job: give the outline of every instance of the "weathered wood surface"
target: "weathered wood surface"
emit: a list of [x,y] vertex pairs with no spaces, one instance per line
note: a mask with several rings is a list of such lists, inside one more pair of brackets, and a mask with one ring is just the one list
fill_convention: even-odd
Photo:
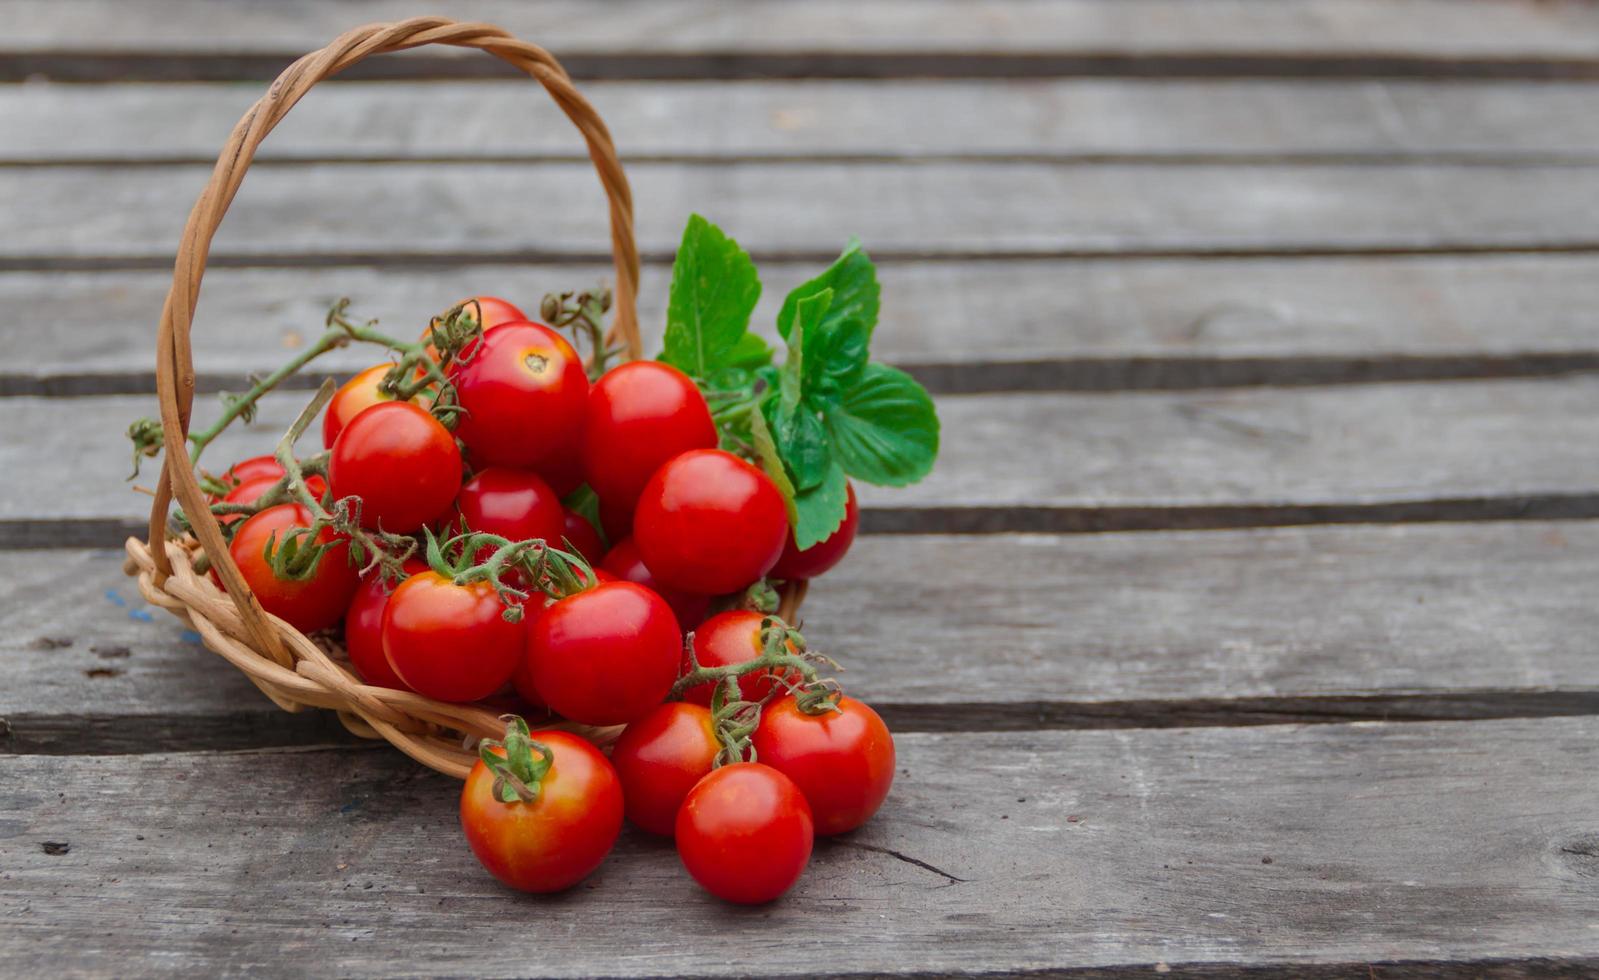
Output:
[[[1568,713],[1599,708],[1593,664],[1599,612],[1590,595],[1599,574],[1599,522],[1281,529],[1148,535],[944,537],[864,537],[844,564],[815,585],[805,607],[805,632],[816,647],[841,659],[848,690],[876,706],[897,729],[1171,726],[1365,718],[1479,717]],[[284,715],[176,620],[143,602],[112,551],[0,552],[0,715],[10,727],[0,752],[130,751],[291,744],[336,738],[337,723],[326,713]]]
[[[883,311],[873,342],[874,356],[912,368],[942,391],[1059,388],[1170,387],[1510,374],[1591,366],[1599,344],[1599,258],[1583,255],[1301,259],[966,262],[882,263]],[[208,273],[194,330],[196,367],[209,387],[277,366],[318,334],[328,306],[342,295],[354,298],[353,311],[403,335],[470,289],[515,298],[532,312],[543,292],[584,287],[613,277],[609,267],[598,265],[484,266],[431,269],[217,269]],[[0,273],[0,308],[51,311],[46,325],[11,324],[2,331],[30,329],[28,360],[0,372],[0,394],[88,394],[153,392],[153,333],[171,275],[152,272]],[[768,334],[785,292],[814,273],[817,264],[763,264],[765,289],[753,323]],[[664,322],[668,266],[645,267],[640,310],[652,354]],[[353,372],[374,360],[370,348],[331,353],[322,363]]]
[[[1446,501],[1500,501],[1517,515],[1529,500],[1563,496],[1591,510],[1599,468],[1599,375],[1578,375],[1562,379],[1298,388],[1247,388],[1200,391],[948,396],[941,400],[942,449],[935,471],[919,485],[901,489],[859,488],[862,506],[879,514],[874,530],[1023,530],[1129,526],[1215,526],[1214,522],[1294,523],[1379,516],[1382,507]],[[114,396],[76,399],[20,398],[6,400],[11,423],[0,431],[0,469],[32,475],[18,492],[0,498],[0,517],[8,521],[139,518],[145,498],[124,481],[131,467],[124,429],[135,417],[154,414],[153,398]],[[297,391],[266,400],[254,426],[233,426],[207,452],[218,465],[271,449],[307,396]],[[52,432],[51,451],[41,454],[38,433]],[[196,415],[201,424],[216,410],[213,402]],[[315,431],[306,438],[307,451],[319,443]]]
[[[669,845],[629,834],[594,878],[565,898],[539,900],[507,892],[476,867],[457,830],[455,784],[385,750],[55,758],[0,756],[1,968],[10,975],[324,972],[339,975],[810,975],[817,961],[853,973],[934,974],[1128,966],[1139,973],[1226,963],[1312,976],[1403,976],[1444,969],[1494,974],[1496,960],[1527,960],[1498,974],[1579,973],[1599,965],[1594,769],[1599,722],[1588,718],[1532,721],[1117,732],[901,735],[896,788],[876,820],[845,840],[820,843],[807,876],[777,905],[740,911],[711,899],[687,879]],[[46,854],[44,841],[70,845],[67,854]]]
[[[1466,86],[1422,81],[1144,80],[1036,79],[986,82],[882,81],[592,83],[582,89],[606,120],[625,159],[1010,157],[1088,160],[1151,157],[1380,161],[1398,158],[1591,162],[1599,147],[1599,125],[1590,85],[1505,83]],[[582,146],[540,92],[525,82],[352,83],[323,87],[295,108],[262,147],[261,160],[382,159],[583,158]],[[241,85],[31,85],[0,88],[0,163],[114,162],[211,162],[231,127],[260,93]]]
[[[1001,164],[931,163],[824,163],[642,164],[630,167],[641,250],[655,258],[673,255],[689,208],[704,210],[751,250],[764,256],[831,257],[853,232],[879,255],[991,258],[1021,256],[1541,249],[1588,249],[1599,239],[1588,211],[1572,203],[1599,199],[1599,168],[1278,165],[1064,165],[1028,162]],[[599,182],[586,164],[396,164],[260,165],[252,169],[214,244],[213,263],[291,265],[508,261],[520,265],[543,258],[583,259],[608,255],[608,230]],[[183,222],[209,171],[196,165],[124,170],[112,179],[99,167],[22,168],[0,181],[0,209],[10,217],[10,233],[0,240],[0,267],[168,266]]]

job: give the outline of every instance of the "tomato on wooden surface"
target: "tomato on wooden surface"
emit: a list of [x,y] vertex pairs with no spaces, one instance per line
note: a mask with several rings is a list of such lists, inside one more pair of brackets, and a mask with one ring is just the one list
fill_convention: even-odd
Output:
[[[277,475],[265,475],[251,478],[236,485],[220,499],[220,503],[248,505],[255,504],[263,494],[275,487],[282,478],[281,468]],[[322,477],[314,474],[305,478],[306,487],[312,496],[320,500],[327,491],[327,483]],[[216,515],[219,522],[224,525],[230,524],[244,518],[245,514],[222,514]]]
[[561,716],[585,724],[606,725],[633,722],[662,702],[676,679],[680,660],[681,635],[669,606],[652,591],[632,582],[604,582],[555,602],[544,611],[533,628],[527,653],[533,687],[544,703]]
[[[315,543],[332,545],[321,556],[313,572],[304,580],[282,580],[273,572],[265,553],[269,541],[276,535],[276,546],[281,547],[287,534],[298,528],[309,528],[315,520],[309,509],[299,504],[287,503],[267,508],[240,524],[229,547],[229,554],[238,566],[247,584],[265,610],[285,620],[304,633],[331,627],[340,620],[360,582],[358,570],[350,563],[347,541],[325,527],[315,535]],[[301,540],[302,547],[311,543]]]
[[494,693],[511,679],[526,649],[524,625],[503,619],[505,608],[491,584],[481,581],[460,585],[430,569],[408,578],[393,591],[383,614],[381,630],[383,653],[397,676],[411,689],[427,697],[453,702],[476,701]]
[[633,537],[647,566],[665,586],[708,595],[736,592],[760,579],[774,566],[789,538],[789,520],[783,498],[771,480],[753,465],[720,449],[686,451],[662,466],[647,483],[634,514]]
[[810,804],[818,835],[842,834],[863,824],[879,809],[890,789],[894,775],[895,749],[892,736],[879,715],[870,706],[846,696],[839,699],[836,710],[814,715],[803,712],[793,697],[783,697],[766,706],[752,741],[759,760],[786,774],[798,785]]
[[606,553],[598,532],[590,521],[580,513],[569,509],[564,509],[562,538],[586,561],[592,565],[598,565]]
[[[400,583],[386,583],[374,572],[363,580],[348,608],[344,618],[345,648],[353,667],[364,682],[370,685],[405,690],[409,689],[393,670],[383,652],[381,631],[383,614],[393,590]],[[428,570],[427,562],[414,557],[404,561],[403,567],[407,578]]]
[[603,569],[623,580],[634,582],[654,591],[664,599],[671,608],[681,631],[691,630],[704,620],[709,608],[710,597],[667,587],[661,584],[644,563],[632,538],[626,537],[617,542],[605,555],[602,564]]
[[611,759],[623,786],[626,815],[631,822],[650,833],[672,835],[677,813],[690,790],[711,771],[720,747],[713,729],[711,711],[703,706],[679,702],[664,703],[627,727],[612,748]]
[[463,411],[455,431],[467,446],[475,465],[519,467],[544,472],[561,464],[561,457],[577,455],[590,384],[581,360],[569,343],[549,327],[522,320],[495,326],[463,350],[463,358],[447,369]]
[[329,481],[335,498],[359,497],[362,502],[360,517],[363,526],[400,534],[415,531],[440,517],[454,501],[462,483],[462,464],[459,449],[449,431],[426,410],[412,403],[390,401],[367,408],[345,425],[330,454]]
[[859,511],[853,485],[847,484],[846,512],[842,525],[827,538],[802,551],[798,549],[792,534],[787,537],[784,552],[769,574],[774,578],[794,580],[815,578],[835,567],[842,559],[852,544],[858,528]]
[[[764,617],[761,613],[745,610],[730,610],[713,616],[695,629],[692,647],[696,662],[702,667],[719,667],[746,662],[759,656],[761,652],[761,625]],[[769,668],[743,675],[738,681],[744,700],[759,701],[775,689],[782,691],[784,687]],[[709,706],[715,685],[707,683],[690,688],[683,693],[684,701]],[[797,671],[789,671],[788,678],[797,683],[802,677]]]
[[688,794],[675,819],[675,839],[681,861],[696,881],[720,899],[743,904],[759,904],[777,899],[797,881],[808,862],[815,841],[811,810],[799,788],[786,775],[764,764],[743,762],[720,767],[702,779]]
[[631,510],[649,479],[661,465],[686,450],[716,447],[719,437],[705,398],[692,380],[681,371],[660,361],[627,362],[607,372],[594,384],[590,393],[582,453],[585,482],[610,506]]
[[[542,750],[549,752],[548,767],[536,780],[536,797],[529,801],[505,802],[494,794],[495,775],[481,759],[474,765],[465,782],[460,801],[461,824],[471,850],[485,868],[506,885],[526,892],[547,893],[571,888],[599,867],[619,836],[623,815],[623,790],[614,768],[596,748],[585,740],[568,732],[542,730],[530,732],[535,760],[543,760]],[[507,750],[492,747],[488,751],[504,759]],[[512,736],[507,736],[508,747],[515,752]]]
[[559,548],[565,529],[565,509],[555,491],[541,477],[530,471],[491,466],[480,471],[462,486],[456,500],[456,508],[469,529],[501,536],[512,541],[543,539],[551,546]]

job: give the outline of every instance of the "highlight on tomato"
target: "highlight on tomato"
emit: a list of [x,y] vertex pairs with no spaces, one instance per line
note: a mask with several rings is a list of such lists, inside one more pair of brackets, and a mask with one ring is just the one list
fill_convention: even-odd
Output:
[[866,704],[844,695],[830,708],[819,704],[813,714],[803,709],[797,699],[787,695],[765,706],[752,740],[757,759],[791,778],[809,802],[818,835],[841,834],[861,826],[877,812],[888,794],[894,777],[895,749],[892,736],[879,715]]
[[447,371],[461,409],[454,433],[464,442],[475,465],[516,467],[544,472],[544,468],[560,464],[563,456],[576,458],[587,406],[589,382],[581,360],[569,342],[546,325],[518,320],[493,327],[467,346]]
[[583,474],[587,483],[609,506],[631,511],[651,476],[667,461],[690,449],[713,448],[718,445],[718,434],[705,398],[692,380],[680,370],[662,362],[641,360],[618,365],[600,378],[590,390],[582,451]]
[[674,615],[663,599],[652,591],[631,582],[612,581],[599,584],[556,601],[543,611],[533,628],[526,656],[533,688],[544,703],[559,715],[582,724],[603,725],[624,724],[637,720],[663,701],[679,674],[681,638]]
[[525,631],[521,623],[505,619],[506,608],[492,583],[481,580],[460,584],[431,567],[403,581],[392,593],[382,615],[381,638],[383,652],[391,668],[407,687],[422,695],[444,701],[461,702],[480,700],[492,694],[510,681],[525,651]]
[[668,701],[627,727],[612,747],[611,759],[623,786],[626,818],[645,831],[661,835],[672,835],[678,810],[693,787],[712,770],[720,747],[713,729],[711,710],[701,705]]
[[683,865],[700,885],[723,900],[743,904],[760,904],[774,900],[792,888],[806,867],[814,844],[814,826],[809,804],[792,779],[763,763],[739,762],[714,770],[692,788],[679,810],[674,825],[676,846]]
[[538,475],[530,471],[488,466],[462,485],[455,502],[456,510],[468,529],[500,536],[513,541],[541,539],[558,548],[566,529],[566,511],[554,489]]
[[461,486],[462,464],[459,449],[449,431],[426,410],[410,402],[384,402],[365,409],[344,427],[331,451],[328,480],[335,498],[357,497],[361,500],[360,521],[363,526],[398,534],[416,531],[438,519],[453,503]]
[[764,577],[777,562],[789,537],[789,520],[783,497],[769,477],[749,463],[719,448],[685,451],[658,469],[642,492],[634,515],[633,536],[645,564],[665,586],[711,596],[738,591]]
[[304,633],[328,628],[338,623],[360,583],[358,571],[349,560],[348,540],[324,526],[312,536],[313,515],[307,507],[296,502],[270,506],[240,523],[231,540],[228,552],[264,610],[281,618]]

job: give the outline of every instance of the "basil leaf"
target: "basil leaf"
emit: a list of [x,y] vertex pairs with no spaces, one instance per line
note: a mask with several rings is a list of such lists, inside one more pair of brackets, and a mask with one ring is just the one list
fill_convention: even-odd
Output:
[[798,519],[795,503],[795,492],[778,452],[773,435],[762,413],[758,411],[750,413],[752,442],[755,450],[756,462],[776,486],[784,500],[791,526],[797,523]]
[[659,358],[697,378],[708,378],[716,369],[749,359],[753,350],[745,341],[749,320],[762,289],[754,264],[739,244],[697,213],[689,218],[673,268],[663,352]]
[[856,384],[842,395],[837,404],[826,409],[826,421],[837,460],[848,474],[877,485],[900,486],[915,482],[930,472],[939,446],[939,422],[931,399],[923,387],[905,372],[874,362],[863,370]]
[[745,333],[727,354],[723,366],[751,371],[772,363],[773,350],[769,344],[757,334]]
[[818,486],[826,476],[832,457],[830,442],[825,427],[816,411],[805,397],[807,377],[805,367],[809,360],[805,352],[808,337],[826,313],[833,300],[833,290],[824,289],[797,302],[797,317],[788,336],[788,354],[779,376],[778,399],[771,404],[773,415],[772,422],[778,450],[792,477],[796,490],[802,492]]
[[848,486],[843,468],[835,461],[827,467],[823,480],[812,489],[798,493],[794,502],[796,516],[793,522],[794,545],[803,550],[822,541],[838,530],[846,517]]
[[854,317],[841,320],[826,319],[816,328],[808,330],[804,368],[804,389],[807,396],[832,395],[848,390],[857,383],[868,362],[869,335],[862,321]]
[[839,321],[852,318],[860,321],[868,343],[876,325],[879,312],[880,289],[873,264],[858,239],[852,238],[839,258],[823,273],[791,291],[786,298],[777,318],[779,335],[786,341],[796,316],[798,301],[823,289],[832,289],[835,295],[824,322]]

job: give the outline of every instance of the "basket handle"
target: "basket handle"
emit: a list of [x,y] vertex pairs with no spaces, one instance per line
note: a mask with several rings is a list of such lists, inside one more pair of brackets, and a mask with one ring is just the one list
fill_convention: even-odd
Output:
[[221,152],[210,179],[190,212],[177,253],[172,284],[159,323],[156,372],[165,459],[151,512],[149,533],[157,583],[163,583],[173,570],[162,542],[172,496],[176,497],[259,649],[290,670],[295,663],[234,563],[188,459],[187,438],[195,388],[190,329],[211,242],[262,140],[312,86],[369,56],[433,44],[477,48],[501,58],[537,80],[582,134],[608,200],[615,276],[615,315],[608,339],[622,341],[631,359],[642,354],[635,306],[640,264],[634,237],[631,192],[607,128],[591,104],[578,93],[565,71],[549,52],[488,24],[456,22],[443,17],[420,17],[389,24],[373,24],[348,31],[323,49],[303,56],[286,69],[235,126]]

